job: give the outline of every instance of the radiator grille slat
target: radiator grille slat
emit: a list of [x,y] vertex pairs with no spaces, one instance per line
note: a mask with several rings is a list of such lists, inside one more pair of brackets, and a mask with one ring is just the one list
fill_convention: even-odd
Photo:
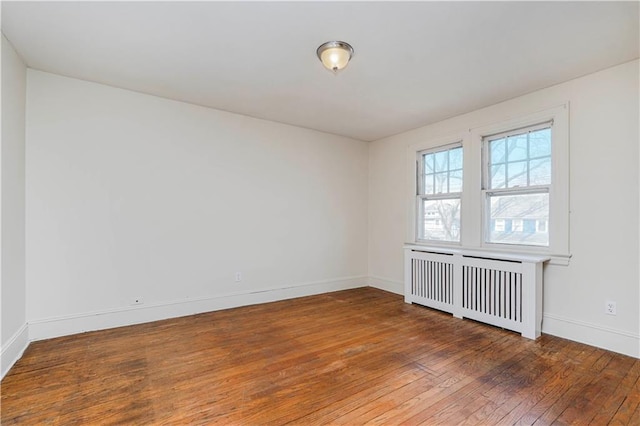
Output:
[[442,262],[419,259],[411,259],[411,290],[413,295],[426,300],[434,301],[445,304],[453,304],[453,265]]
[[463,266],[463,290],[463,308],[515,321],[522,322],[522,274],[493,269],[470,266]]

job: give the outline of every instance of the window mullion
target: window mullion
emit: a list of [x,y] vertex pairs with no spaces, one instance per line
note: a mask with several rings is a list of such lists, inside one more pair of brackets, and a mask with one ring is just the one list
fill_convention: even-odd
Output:
[[527,132],[526,149],[526,179],[526,183],[528,187],[530,184],[530,136],[531,132]]

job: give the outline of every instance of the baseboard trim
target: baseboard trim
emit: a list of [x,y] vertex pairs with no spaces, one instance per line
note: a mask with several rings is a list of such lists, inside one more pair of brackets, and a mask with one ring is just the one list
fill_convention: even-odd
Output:
[[393,280],[387,278],[375,276],[369,276],[369,285],[372,287],[391,292],[396,294],[403,295],[404,293],[404,283]]
[[137,324],[213,311],[313,295],[367,286],[367,276],[356,276],[305,283],[284,287],[262,289],[254,291],[230,293],[225,295],[132,306],[84,313],[73,315],[38,319],[29,321],[29,340],[34,341],[80,333]]
[[2,347],[0,351],[0,379],[4,378],[4,377],[15,363],[21,358],[29,343],[29,329],[26,323],[20,327]]
[[640,358],[640,335],[595,324],[551,314],[543,314],[542,332],[608,350],[630,356],[636,358]]

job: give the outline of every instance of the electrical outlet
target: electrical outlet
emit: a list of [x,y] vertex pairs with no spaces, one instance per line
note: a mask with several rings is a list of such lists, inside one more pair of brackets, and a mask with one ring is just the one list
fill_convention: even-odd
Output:
[[234,278],[235,282],[240,282],[242,279],[242,273],[240,272],[236,272]]
[[139,298],[134,298],[131,303],[131,305],[139,305],[144,303],[144,302],[142,297],[137,297]]
[[614,301],[606,301],[605,304],[605,313],[609,315],[617,315],[617,309],[616,302]]

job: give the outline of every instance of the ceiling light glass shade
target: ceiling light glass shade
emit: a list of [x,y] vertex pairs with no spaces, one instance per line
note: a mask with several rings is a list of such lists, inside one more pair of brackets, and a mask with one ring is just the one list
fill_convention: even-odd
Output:
[[326,68],[335,73],[345,68],[348,64],[354,52],[352,46],[345,42],[339,41],[328,41],[317,48],[317,56]]

